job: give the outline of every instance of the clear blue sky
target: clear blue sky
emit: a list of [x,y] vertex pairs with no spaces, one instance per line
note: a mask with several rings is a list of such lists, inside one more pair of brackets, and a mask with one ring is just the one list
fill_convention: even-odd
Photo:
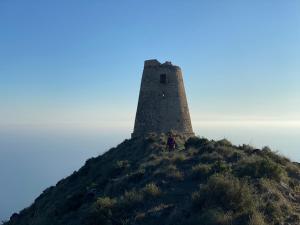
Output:
[[150,1],[132,0],[120,1],[80,0],[0,0],[0,125],[15,124],[51,124],[74,123],[86,124],[105,123],[109,126],[118,126],[120,121],[133,123],[144,59],[156,58],[161,61],[169,60],[182,67],[193,121],[202,120],[300,120],[300,0],[250,0],[222,1],[218,0],[196,1],[173,0],[169,1],[154,0]]

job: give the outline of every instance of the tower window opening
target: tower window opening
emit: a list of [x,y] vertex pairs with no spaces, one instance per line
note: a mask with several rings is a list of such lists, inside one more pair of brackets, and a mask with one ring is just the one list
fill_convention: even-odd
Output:
[[165,84],[167,83],[167,78],[166,74],[161,74],[160,77],[160,83]]

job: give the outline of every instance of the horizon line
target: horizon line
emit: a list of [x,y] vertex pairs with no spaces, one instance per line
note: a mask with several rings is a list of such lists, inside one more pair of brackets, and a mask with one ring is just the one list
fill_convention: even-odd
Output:
[[[131,121],[124,121],[112,120],[110,121],[86,122],[74,122],[70,121],[58,122],[44,123],[46,122],[40,123],[35,122],[11,123],[0,123],[0,129],[11,128],[43,128],[47,129],[48,128],[81,128],[110,129],[108,128],[114,129],[118,128],[122,129],[127,128],[133,129],[134,123]],[[241,120],[243,119],[217,120],[213,120],[196,120],[192,121],[193,127],[210,126],[254,126],[285,126],[300,127],[300,120],[292,120],[256,119],[249,119]]]

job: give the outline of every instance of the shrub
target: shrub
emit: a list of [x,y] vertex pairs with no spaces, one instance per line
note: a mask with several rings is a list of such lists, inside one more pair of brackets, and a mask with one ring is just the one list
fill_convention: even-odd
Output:
[[99,197],[96,202],[96,209],[101,211],[104,210],[108,210],[113,208],[116,204],[117,203],[116,199],[108,197]]
[[266,224],[262,215],[262,214],[256,211],[254,213],[253,212],[251,216],[250,214],[249,225],[264,225]]
[[267,146],[266,146],[262,148],[262,151],[263,155],[267,156],[269,158],[274,161],[274,162],[279,163],[283,165],[286,165],[290,160],[287,158],[283,156],[279,155],[275,152],[274,152]]
[[216,152],[211,152],[213,153],[205,153],[201,155],[200,160],[201,162],[206,163],[213,163],[217,161],[223,160],[222,154],[221,156],[220,154]]
[[224,139],[226,138],[222,139],[218,141],[217,142],[218,145],[223,146],[232,146],[232,143],[226,139]]
[[178,153],[174,155],[171,160],[172,161],[176,163],[179,163],[184,161],[188,158],[185,156],[186,155],[182,153]]
[[223,146],[219,146],[217,149],[217,152],[223,156],[223,157],[228,158],[233,157],[231,156],[235,153],[235,149],[233,147],[227,146],[221,145]]
[[176,166],[171,164],[158,169],[154,172],[155,176],[164,177],[164,178],[168,178],[176,180],[183,180],[184,176],[182,172],[178,170]]
[[190,156],[194,156],[198,154],[199,152],[199,150],[193,147],[191,147],[187,149],[187,155]]
[[122,198],[123,202],[123,203],[131,205],[129,204],[132,204],[139,203],[143,201],[144,197],[143,193],[139,191],[137,191],[134,189],[130,191],[125,191],[125,192]]
[[159,188],[156,184],[152,183],[147,184],[143,189],[143,193],[144,191],[145,195],[153,197],[156,197],[160,195],[161,193],[160,189]]
[[125,191],[124,195],[120,197],[121,203],[125,205],[130,206],[136,204],[142,203],[143,202],[145,197],[149,197],[148,198],[152,197],[156,197],[160,195],[161,193],[160,189],[159,188],[156,184],[152,183],[149,183],[143,188],[139,190],[135,190],[135,189],[129,191]]
[[69,211],[74,211],[80,208],[84,201],[85,194],[80,192],[78,193],[76,193],[72,195],[66,197],[66,201],[64,207],[63,211],[64,210]]
[[216,208],[212,209],[210,209],[206,210],[202,213],[198,219],[198,221],[200,224],[211,225],[231,225],[232,223],[232,216],[230,213],[226,213],[220,209]]
[[228,159],[229,162],[238,162],[242,158],[244,157],[244,153],[236,151],[234,151],[230,156]]
[[244,151],[249,154],[251,154],[253,152],[254,148],[253,146],[245,144],[242,144],[244,145],[237,147],[240,149]]
[[228,164],[223,161],[217,161],[217,163],[216,161],[212,167],[212,170],[216,173],[225,173],[230,171],[231,169],[231,168]]
[[116,168],[118,168],[122,169],[130,167],[130,165],[128,160],[119,160],[121,161],[117,161],[116,164]]
[[167,178],[169,178],[177,180],[183,180],[184,176],[182,172],[178,170],[178,168],[174,165],[169,165],[166,169],[165,174]]
[[283,214],[281,209],[278,203],[276,202],[274,202],[268,201],[265,207],[264,208],[264,212],[266,216],[267,217],[271,219],[271,220],[276,222],[279,223],[282,221]]
[[236,172],[238,176],[248,176],[254,178],[266,178],[273,179],[277,181],[280,181],[284,173],[283,169],[276,163],[268,159],[260,158],[256,157],[252,157],[252,158],[240,161],[236,168]]
[[138,212],[137,214],[136,212],[135,219],[136,221],[143,220],[145,218],[146,214],[145,212]]
[[288,164],[286,167],[286,170],[289,176],[293,178],[298,179],[300,180],[300,170],[296,165],[292,164]]
[[136,172],[129,174],[129,178],[128,176],[129,181],[133,182],[137,182],[141,180],[142,180],[142,179],[145,174],[145,169],[143,168],[141,168],[136,171]]
[[193,147],[197,147],[198,148],[203,146],[209,143],[209,140],[205,138],[196,137],[192,137],[188,139],[185,144],[185,148]]
[[192,173],[194,177],[199,178],[205,178],[210,174],[211,170],[211,165],[209,164],[199,164],[192,167]]
[[253,199],[252,190],[250,186],[246,182],[242,182],[238,179],[232,176],[228,176],[217,174],[210,177],[208,181],[204,186],[200,187],[200,190],[192,194],[192,198],[194,206],[202,208],[204,207],[207,208],[220,207],[226,211],[230,210],[237,211],[241,209],[247,211],[251,211],[255,206],[255,199]]

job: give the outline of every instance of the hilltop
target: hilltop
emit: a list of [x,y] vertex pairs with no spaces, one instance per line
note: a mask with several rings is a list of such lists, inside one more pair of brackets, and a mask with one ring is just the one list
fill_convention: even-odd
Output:
[[204,138],[194,137],[187,140],[179,135],[176,139],[178,144],[177,150],[170,152],[165,150],[167,136],[152,134],[144,138],[135,138],[127,140],[100,156],[87,160],[84,166],[68,177],[60,181],[54,186],[47,189],[36,199],[32,205],[18,213],[13,214],[10,219],[5,225],[138,225],[154,224],[159,225],[231,225],[262,225],[266,224],[275,225],[285,224],[290,225],[300,225],[300,165],[284,157],[277,154],[267,147],[259,150],[247,145],[235,146],[225,139],[220,141],[208,140]]

